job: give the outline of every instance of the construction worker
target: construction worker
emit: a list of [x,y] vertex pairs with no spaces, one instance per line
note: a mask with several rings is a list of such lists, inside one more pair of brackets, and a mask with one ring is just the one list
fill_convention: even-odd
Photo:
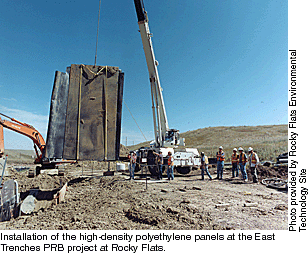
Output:
[[239,163],[239,157],[237,153],[237,149],[235,147],[233,150],[233,153],[231,157],[232,169],[232,178],[237,177],[238,177],[239,171],[238,165]]
[[163,164],[164,160],[162,152],[163,151],[159,151],[159,153],[155,153],[154,151],[154,154],[158,156],[158,159],[157,160],[159,169],[158,174],[158,179],[161,180],[162,178]]
[[237,150],[239,150],[239,165],[243,179],[246,183],[248,180],[246,169],[247,157],[247,156],[244,152],[242,147],[241,147]]
[[206,172],[206,173],[210,179],[211,180],[212,180],[212,176],[210,174],[208,170],[208,166],[209,162],[208,163],[208,158],[209,157],[205,156],[204,152],[201,152],[201,179],[204,180],[204,172]]
[[249,153],[249,164],[251,172],[253,179],[253,183],[257,183],[258,181],[257,177],[257,173],[256,168],[258,167],[259,161],[258,155],[254,152],[252,147],[249,147],[248,151]]
[[137,159],[136,154],[134,151],[130,157],[130,179],[134,179],[134,174],[136,163],[136,157]]
[[173,167],[174,169],[174,159],[171,152],[169,150],[168,155],[168,163],[167,176],[169,181],[170,179],[173,180],[174,178]]
[[220,145],[219,150],[216,155],[217,157],[217,179],[222,179],[223,177],[223,172],[225,157],[225,155],[223,151],[223,147],[221,146]]

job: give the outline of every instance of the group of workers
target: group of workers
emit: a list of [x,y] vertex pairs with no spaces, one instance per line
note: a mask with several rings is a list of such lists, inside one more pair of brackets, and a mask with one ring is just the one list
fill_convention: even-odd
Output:
[[[240,149],[234,148],[233,153],[231,157],[232,169],[232,178],[239,177],[239,168],[243,179],[247,183],[248,179],[246,168],[246,164],[248,163],[254,184],[258,182],[257,173],[257,168],[259,161],[258,155],[254,152],[252,147],[248,147],[248,157],[245,153],[242,147],[238,148]],[[219,150],[216,154],[217,160],[217,179],[223,179],[223,173],[225,157],[225,154],[221,145]],[[212,181],[212,177],[208,170],[208,164],[209,164],[207,156],[205,156],[204,152],[201,152],[201,177],[204,181],[204,171],[209,177]],[[236,152],[239,151],[239,153]]]
[[[174,171],[173,173],[174,165],[174,159],[171,152],[169,150],[168,155],[168,159],[167,176],[168,180],[173,180],[174,178]],[[163,168],[164,160],[163,156],[162,151],[159,151],[159,154],[155,153],[154,154],[158,156],[158,165],[159,169],[158,174],[158,178],[160,181],[163,177],[162,178]]]
[[[174,178],[174,171],[173,173],[174,165],[174,159],[171,152],[169,150],[168,155],[168,161],[167,176],[168,180],[173,180]],[[158,178],[160,181],[163,177],[162,175],[163,171],[164,159],[162,152],[163,151],[159,151],[159,153],[153,153],[157,156],[158,172]],[[129,156],[130,162],[130,166],[129,170],[130,174],[130,179],[134,179],[134,174],[136,166],[137,156],[136,157],[136,152],[134,152],[130,155]]]
[[[252,147],[248,147],[248,157],[245,153],[242,147],[238,148],[240,149],[234,148],[233,153],[231,157],[232,169],[232,178],[239,177],[239,170],[241,171],[242,177],[246,183],[248,179],[246,168],[246,164],[248,163],[254,184],[258,182],[257,173],[257,167],[259,163],[258,155],[254,152]],[[217,175],[216,179],[223,179],[223,173],[225,157],[225,154],[221,145],[219,150],[216,154],[217,160]],[[205,156],[204,152],[201,152],[201,179],[204,180],[204,176],[206,172],[211,181],[213,179],[208,169],[209,162],[207,156]],[[174,174],[173,170],[174,166],[174,159],[171,152],[169,151],[167,156],[168,160],[167,175],[168,180],[174,180]],[[157,156],[158,172],[158,179],[160,180],[163,178],[162,175],[164,163],[164,159],[163,155],[161,151],[158,153],[153,153]],[[130,160],[130,179],[134,179],[134,172],[135,170],[137,157],[135,151],[129,156]],[[239,151],[239,153],[236,152]]]

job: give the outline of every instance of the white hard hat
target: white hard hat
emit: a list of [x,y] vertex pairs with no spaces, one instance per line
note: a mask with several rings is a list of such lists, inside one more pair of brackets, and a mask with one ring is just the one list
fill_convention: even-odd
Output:
[[222,145],[221,147],[220,145],[219,149],[223,149]]
[[201,152],[201,155],[204,155],[204,152]]
[[237,148],[234,148],[233,151],[237,151]]
[[253,149],[254,148],[250,147],[249,146],[248,151],[252,151]]
[[243,151],[243,148],[241,147],[240,146],[238,150],[240,151]]

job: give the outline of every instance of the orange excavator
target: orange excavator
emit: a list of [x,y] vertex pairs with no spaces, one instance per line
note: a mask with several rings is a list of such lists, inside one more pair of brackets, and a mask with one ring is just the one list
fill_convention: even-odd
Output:
[[[37,169],[30,169],[28,177],[33,177],[38,174],[41,169],[51,169],[56,167],[56,163],[51,163],[48,159],[44,159],[45,150],[46,144],[44,139],[38,130],[37,130],[32,126],[26,123],[21,122],[4,114],[0,113],[1,115],[11,120],[5,120],[0,117],[0,157],[4,155],[4,140],[3,129],[4,127],[28,137],[32,140],[34,144],[34,148],[37,156],[34,162],[35,164],[39,164],[43,165],[35,168]],[[63,172],[59,170],[58,175],[63,174]],[[74,162],[72,161],[63,161],[59,163],[66,162]]]

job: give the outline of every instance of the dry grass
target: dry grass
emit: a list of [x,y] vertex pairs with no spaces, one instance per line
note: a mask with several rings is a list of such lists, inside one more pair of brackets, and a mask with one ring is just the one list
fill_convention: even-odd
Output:
[[[248,126],[226,127],[209,127],[186,132],[181,134],[181,137],[185,137],[186,147],[193,147],[198,148],[199,152],[203,151],[210,157],[214,158],[219,146],[223,145],[226,155],[227,161],[229,161],[234,147],[238,148],[242,146],[246,153],[249,146],[253,147],[258,154],[261,161],[270,160],[274,161],[277,156],[282,153],[287,152],[288,148],[288,129],[287,125],[267,125],[263,126]],[[142,143],[137,145],[128,147],[131,151],[142,146],[147,146],[147,143]]]

